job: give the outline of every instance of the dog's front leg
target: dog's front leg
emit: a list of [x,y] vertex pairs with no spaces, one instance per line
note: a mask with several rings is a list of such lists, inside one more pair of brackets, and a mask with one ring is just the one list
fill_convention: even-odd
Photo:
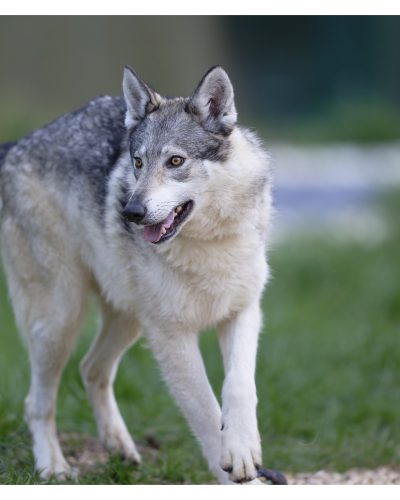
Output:
[[229,483],[228,475],[220,468],[221,438],[221,410],[208,380],[198,344],[198,335],[192,334],[175,332],[170,334],[163,332],[158,332],[153,331],[149,338],[152,350],[159,364],[164,377],[171,392],[201,445],[203,453],[207,460],[211,471],[215,474],[221,483]]
[[245,482],[253,480],[257,475],[257,469],[262,462],[260,438],[258,430],[256,413],[257,399],[255,381],[255,374],[257,343],[261,324],[261,315],[258,303],[254,303],[234,317],[220,325],[219,332],[220,343],[224,361],[225,377],[222,394],[222,444],[221,467],[228,472],[231,480],[237,482]]

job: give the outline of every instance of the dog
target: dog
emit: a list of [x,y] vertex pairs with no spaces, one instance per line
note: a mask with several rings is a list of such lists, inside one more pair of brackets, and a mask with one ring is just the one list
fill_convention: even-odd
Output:
[[[20,140],[0,147],[0,228],[3,261],[16,322],[28,345],[32,379],[25,403],[25,417],[32,436],[35,466],[44,480],[54,476],[63,481],[76,473],[67,463],[58,440],[55,419],[55,405],[60,378],[75,342],[90,292],[97,296],[102,320],[99,334],[79,367],[94,412],[101,441],[106,448],[138,464],[142,460],[119,411],[112,387],[120,358],[144,334],[161,370],[164,380],[198,440],[209,467],[220,483],[260,483],[256,476],[263,460],[256,413],[257,399],[255,377],[257,343],[262,324],[260,301],[269,273],[266,254],[272,210],[270,159],[258,136],[238,124],[232,83],[222,66],[211,67],[190,97],[167,98],[160,95],[127,65],[123,77],[123,97],[98,96],[79,110],[64,115]],[[199,332],[210,327],[217,330],[225,371],[221,408],[208,381],[198,345]]]

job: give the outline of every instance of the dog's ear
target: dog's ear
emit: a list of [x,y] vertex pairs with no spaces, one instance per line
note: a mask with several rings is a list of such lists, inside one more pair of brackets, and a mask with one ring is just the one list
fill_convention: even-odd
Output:
[[200,122],[206,130],[218,134],[229,135],[235,125],[237,118],[237,114],[234,101],[234,93],[232,84],[227,74],[223,68],[219,66],[215,66],[208,71],[203,77],[191,98],[188,105],[188,109]]
[[151,87],[138,77],[134,70],[130,66],[125,66],[123,78],[123,93],[127,109],[125,119],[125,125],[127,129],[131,129],[137,126],[140,121],[149,113],[159,107],[161,100],[161,98]]

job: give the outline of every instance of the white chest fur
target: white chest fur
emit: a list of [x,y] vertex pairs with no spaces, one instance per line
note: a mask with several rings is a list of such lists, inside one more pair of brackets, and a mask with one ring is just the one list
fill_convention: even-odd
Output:
[[173,302],[168,304],[165,314],[172,321],[183,322],[195,329],[202,329],[217,323],[243,308],[259,295],[267,278],[267,268],[263,246],[259,243],[255,247],[252,242],[235,239],[201,243],[183,239],[164,251],[163,256],[171,284],[165,283],[167,289]]
[[[134,255],[125,248],[114,245],[110,253],[101,260],[96,272],[100,287],[107,298],[117,308],[133,312],[146,326],[198,331],[217,324],[245,306],[260,295],[268,275],[264,246],[257,235],[250,239],[239,239],[235,238],[230,240],[200,242],[178,237],[170,245],[160,246],[158,251]],[[106,258],[108,265],[103,265]]]
[[114,171],[110,184],[105,235],[100,229],[99,235],[103,243],[97,247],[95,273],[105,296],[118,308],[131,311],[150,327],[155,324],[160,326],[198,330],[217,324],[259,297],[268,276],[268,267],[266,261],[266,235],[271,213],[271,201],[267,170],[268,160],[264,153],[238,131],[233,133],[231,141],[235,151],[230,161],[225,164],[210,165],[208,183],[211,187],[203,190],[203,180],[199,180],[193,216],[172,241],[155,246],[141,240],[142,236],[140,229],[136,229],[137,243],[130,241],[121,231],[120,225],[117,221],[118,189],[124,178],[124,163]]

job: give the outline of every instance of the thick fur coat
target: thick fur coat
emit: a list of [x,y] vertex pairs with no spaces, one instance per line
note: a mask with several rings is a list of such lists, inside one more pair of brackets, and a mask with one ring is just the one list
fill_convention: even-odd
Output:
[[[254,134],[238,126],[232,86],[223,68],[213,67],[203,78],[190,98],[164,99],[127,67],[123,76],[124,97],[99,97],[78,111],[65,115],[20,141],[0,147],[0,225],[3,259],[17,322],[30,347],[31,385],[26,401],[26,418],[32,435],[36,467],[45,479],[54,474],[61,478],[74,474],[64,457],[56,434],[55,403],[60,378],[78,332],[89,292],[97,295],[102,318],[101,330],[81,365],[81,372],[96,418],[100,436],[106,447],[140,463],[140,456],[120,414],[113,392],[114,377],[122,355],[141,335],[145,335],[172,393],[198,439],[210,468],[221,482],[255,482],[262,457],[256,414],[255,362],[258,336],[261,328],[260,300],[268,275],[266,250],[271,213],[271,184],[268,155]],[[217,328],[225,369],[221,409],[208,382],[198,346],[198,333],[208,327]]]

